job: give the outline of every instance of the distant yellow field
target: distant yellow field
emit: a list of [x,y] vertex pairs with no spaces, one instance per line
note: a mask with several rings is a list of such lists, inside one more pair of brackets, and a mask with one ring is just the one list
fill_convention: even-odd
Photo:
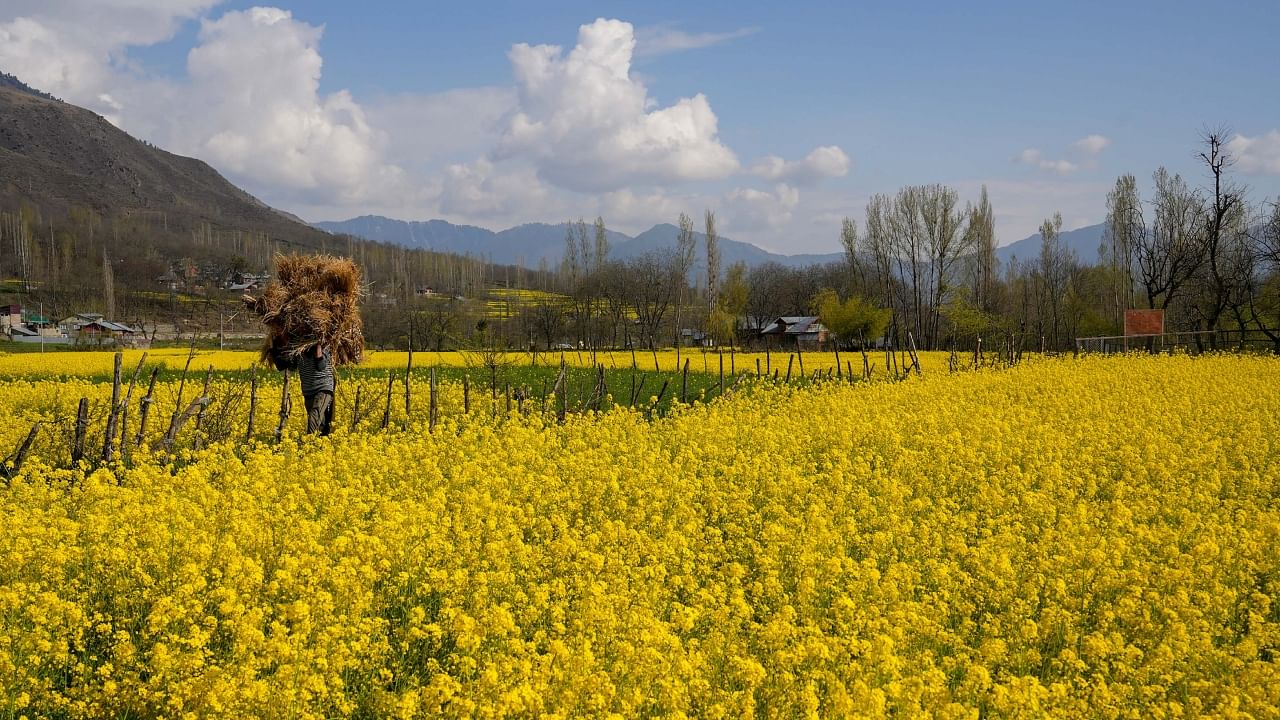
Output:
[[[592,367],[598,364],[610,369],[637,368],[647,371],[677,372],[688,361],[690,372],[719,373],[721,360],[726,373],[755,372],[757,360],[762,373],[774,370],[785,377],[790,362],[793,377],[834,370],[836,357],[834,352],[739,352],[692,349],[679,351],[667,349],[654,352],[645,350],[597,352],[570,350],[535,353],[517,352],[499,354],[500,363],[515,366],[558,366],[562,357],[571,367]],[[114,352],[108,351],[63,352],[43,353],[0,353],[0,377],[94,376],[112,373]],[[211,366],[218,371],[248,370],[258,359],[258,353],[250,351],[198,350],[191,364],[192,369],[203,370]],[[485,358],[479,352],[414,352],[414,367],[467,367],[484,365]],[[395,351],[369,351],[360,367],[379,369],[404,368],[408,361],[408,353]],[[169,368],[180,370],[186,362],[188,350],[183,348],[164,348],[148,351],[148,363],[159,363]],[[922,372],[947,372],[949,354],[944,352],[921,352]],[[845,371],[851,366],[855,374],[862,373],[862,359],[859,353],[842,353],[840,359]],[[129,370],[137,363],[143,350],[125,350],[123,364]],[[884,352],[871,352],[868,356],[876,371],[882,373],[886,363]],[[961,356],[961,362],[968,362],[968,356]]]

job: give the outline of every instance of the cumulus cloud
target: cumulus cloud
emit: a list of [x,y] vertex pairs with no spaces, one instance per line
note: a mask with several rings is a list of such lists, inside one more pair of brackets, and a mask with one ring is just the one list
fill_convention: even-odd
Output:
[[1045,157],[1040,149],[1033,148],[1024,149],[1014,160],[1022,164],[1063,175],[1069,174],[1077,169],[1077,165],[1067,160],[1052,160]]
[[776,155],[767,156],[751,166],[750,173],[769,180],[782,181],[798,185],[811,185],[825,178],[843,177],[848,174],[851,164],[849,157],[837,146],[822,146],[813,150],[803,159],[789,162]]
[[1264,134],[1252,137],[1237,134],[1227,143],[1227,150],[1235,159],[1237,166],[1242,172],[1250,174],[1280,175],[1280,130],[1272,130]]
[[1050,159],[1039,148],[1026,148],[1013,158],[1015,162],[1064,176],[1073,173],[1082,168],[1094,168],[1097,164],[1097,156],[1112,143],[1110,139],[1098,134],[1091,134],[1071,144],[1069,153],[1075,157],[1075,161],[1064,159]]
[[12,0],[0,6],[0,67],[34,87],[106,114],[115,122],[128,105],[122,100],[134,94],[133,87],[150,82],[140,74],[127,55],[128,47],[149,45],[172,38],[181,23],[201,15],[221,0]]
[[440,162],[456,163],[469,161],[495,147],[505,128],[505,123],[517,105],[514,87],[477,87],[455,89],[433,94],[416,94],[408,93],[379,97],[365,103],[368,123],[387,135],[386,153],[401,165],[438,166]]
[[129,48],[169,40],[182,23],[204,15],[218,0],[52,0],[38,3],[19,0],[0,13],[0,66],[32,85],[99,112],[123,129],[174,151],[202,158],[254,191],[301,203],[354,203],[374,192],[398,187],[399,168],[382,161],[385,137],[369,123],[363,109],[345,90],[321,97],[318,90],[322,62],[318,47],[323,29],[297,20],[288,11],[264,7],[226,13],[215,20],[203,19],[197,44],[188,54],[187,78],[173,81],[150,77],[127,56]]
[[1096,156],[1111,144],[1111,140],[1104,136],[1097,134],[1091,134],[1073,143],[1072,147],[1077,151],[1088,156]]
[[637,28],[635,32],[636,44],[634,54],[636,58],[644,58],[714,46],[759,32],[759,28],[747,27],[725,32],[712,32],[690,33],[664,25]]
[[497,169],[490,160],[482,158],[474,162],[450,165],[445,169],[439,201],[439,210],[450,215],[480,218],[510,217],[539,211],[539,206],[545,203],[549,195],[547,188],[540,182],[531,168],[515,168]]
[[244,11],[227,12],[216,20],[203,20],[198,45],[188,53],[189,100],[181,127],[175,128],[175,144],[239,177],[253,178],[254,183],[281,188],[308,200],[320,197],[339,202],[354,202],[394,183],[400,170],[382,161],[383,136],[370,125],[363,109],[345,90],[322,96],[318,92],[322,61],[318,46],[323,29],[294,19],[287,10],[257,7]]
[[751,188],[736,188],[728,192],[723,198],[722,205],[725,211],[723,224],[726,229],[749,229],[753,227],[764,226],[776,230],[791,221],[793,211],[799,203],[800,195],[797,189],[784,183],[778,183],[772,192]]
[[717,118],[703,94],[681,99],[669,107],[658,108],[643,84],[630,73],[636,38],[632,26],[624,21],[601,19],[580,28],[576,47],[566,55],[559,46],[517,44],[509,52],[518,91],[518,108],[507,127],[494,155],[495,159],[528,158],[535,166],[539,175],[556,186],[583,192],[608,191],[639,183],[720,179],[738,170],[737,156],[718,139]]

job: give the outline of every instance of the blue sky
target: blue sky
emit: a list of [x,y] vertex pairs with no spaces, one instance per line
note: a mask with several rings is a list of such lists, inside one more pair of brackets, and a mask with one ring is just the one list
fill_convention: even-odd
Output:
[[[1280,194],[1280,44],[1274,41],[1280,6],[1273,2],[703,3],[280,3],[269,12],[241,2],[113,0],[17,1],[1,12],[0,68],[109,117],[130,132],[204,160],[267,201],[311,219],[339,219],[372,211],[415,220],[436,217],[491,227],[603,214],[610,225],[631,232],[711,207],[726,234],[784,252],[834,251],[841,217],[860,219],[867,197],[909,184],[941,182],[955,186],[967,200],[989,186],[1002,244],[1022,238],[1057,210],[1070,228],[1103,220],[1106,190],[1122,172],[1146,179],[1160,164],[1202,181],[1195,159],[1198,133],[1206,125],[1232,128],[1238,176],[1257,201]],[[561,53],[512,52],[520,44],[560,46]],[[595,25],[598,17],[627,23]]]

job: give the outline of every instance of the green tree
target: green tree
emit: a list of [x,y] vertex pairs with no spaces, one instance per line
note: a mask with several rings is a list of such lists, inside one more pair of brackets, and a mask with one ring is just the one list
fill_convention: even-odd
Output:
[[822,323],[837,340],[847,345],[857,340],[864,340],[882,336],[887,329],[892,311],[875,307],[872,303],[856,295],[842,301],[834,290],[826,289],[813,298],[812,306]]

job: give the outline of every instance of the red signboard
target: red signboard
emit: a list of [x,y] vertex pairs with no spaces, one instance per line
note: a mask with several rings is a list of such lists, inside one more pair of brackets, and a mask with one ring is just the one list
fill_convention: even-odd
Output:
[[1164,334],[1164,311],[1160,309],[1131,309],[1125,311],[1124,322],[1124,336],[1151,335]]

